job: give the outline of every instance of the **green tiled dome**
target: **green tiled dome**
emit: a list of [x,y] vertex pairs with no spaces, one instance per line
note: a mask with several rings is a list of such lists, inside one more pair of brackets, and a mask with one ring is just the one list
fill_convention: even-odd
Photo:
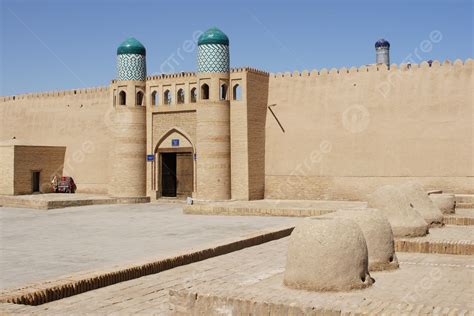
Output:
[[146,55],[146,50],[145,48],[139,41],[132,37],[130,37],[121,44],[117,49],[117,55],[128,54],[133,54]]
[[229,40],[228,38],[222,31],[215,27],[209,29],[200,36],[198,40],[198,45],[211,44],[216,44],[229,45]]

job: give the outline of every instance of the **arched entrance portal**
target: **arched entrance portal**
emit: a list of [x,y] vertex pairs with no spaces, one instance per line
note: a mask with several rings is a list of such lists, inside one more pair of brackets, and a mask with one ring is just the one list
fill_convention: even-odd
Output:
[[195,187],[195,174],[194,147],[187,135],[176,129],[172,129],[164,135],[158,143],[155,151],[154,186],[157,193],[157,197],[170,197],[185,198],[193,194]]

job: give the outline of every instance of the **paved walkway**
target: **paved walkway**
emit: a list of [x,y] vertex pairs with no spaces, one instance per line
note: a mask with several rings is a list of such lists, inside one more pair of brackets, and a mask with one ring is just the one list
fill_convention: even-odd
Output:
[[[418,240],[435,241],[445,240],[456,241],[463,241],[467,242],[472,243],[474,242],[474,226],[455,226],[447,225],[440,228],[430,228],[429,233],[424,237],[416,238]],[[412,238],[413,241],[415,238]]]
[[181,205],[173,204],[135,204],[133,205],[100,205],[51,210],[47,211],[4,207],[0,209],[0,288],[10,288],[45,280],[80,271],[105,268],[118,264],[126,264],[171,253],[225,238],[244,235],[265,228],[294,222],[298,219],[274,217],[229,217],[182,215]]
[[44,194],[16,195],[14,196],[0,195],[0,206],[9,207],[40,209],[46,210],[51,209],[92,205],[119,204],[124,204],[147,203],[150,201],[150,197],[114,197],[106,195],[90,194],[78,193],[74,194],[58,193],[48,193]]
[[206,203],[197,203],[193,205],[185,205],[184,210],[187,214],[220,215],[262,216],[279,216],[298,217],[317,216],[341,209],[356,208],[366,208],[368,203],[359,201],[335,201],[313,200],[272,200],[267,199],[263,200],[243,201],[233,201]]
[[[107,314],[129,314],[133,313],[164,315],[170,314],[169,290],[184,290],[201,294],[208,294],[237,298],[261,300],[268,302],[291,302],[298,305],[324,306],[332,310],[353,310],[365,311],[380,308],[378,315],[388,306],[411,306],[414,310],[420,306],[428,310],[437,309],[442,316],[454,310],[474,310],[473,295],[474,257],[462,256],[404,253],[397,253],[400,263],[400,269],[388,272],[375,272],[370,274],[376,281],[372,287],[362,290],[343,293],[321,293],[291,290],[282,286],[282,274],[285,265],[288,237],[236,252],[126,282],[34,307],[9,304],[0,304],[0,311],[46,314],[82,314],[86,313]],[[394,312],[393,315],[403,314]]]

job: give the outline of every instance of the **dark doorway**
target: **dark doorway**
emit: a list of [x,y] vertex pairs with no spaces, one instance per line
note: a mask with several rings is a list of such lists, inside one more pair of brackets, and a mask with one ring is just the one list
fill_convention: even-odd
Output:
[[40,192],[40,172],[38,171],[33,171],[32,174],[32,191],[33,193]]
[[176,171],[176,153],[161,153],[161,171],[162,175],[161,188],[161,195],[165,197],[176,197],[177,186]]

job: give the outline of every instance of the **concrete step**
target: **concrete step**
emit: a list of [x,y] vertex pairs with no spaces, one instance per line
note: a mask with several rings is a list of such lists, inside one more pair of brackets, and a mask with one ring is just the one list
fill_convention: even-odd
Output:
[[474,194],[455,194],[455,200],[457,204],[460,203],[469,203],[474,204]]

